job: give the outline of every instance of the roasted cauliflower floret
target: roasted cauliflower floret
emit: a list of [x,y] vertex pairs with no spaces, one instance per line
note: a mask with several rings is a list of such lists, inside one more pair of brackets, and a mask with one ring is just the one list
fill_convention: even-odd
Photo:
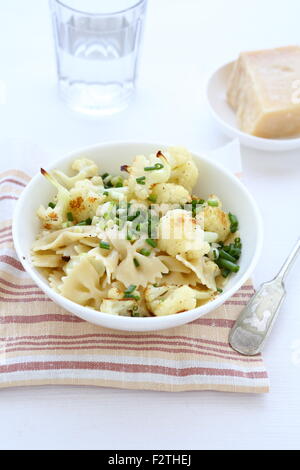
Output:
[[170,146],[167,150],[167,158],[170,164],[172,169],[176,168],[183,165],[192,159],[191,153],[184,147],[180,146]]
[[195,308],[197,303],[195,292],[188,286],[183,286],[179,287],[175,286],[164,286],[160,287],[148,286],[145,291],[145,297],[148,309],[157,316],[162,316],[174,314]]
[[230,221],[227,213],[224,212],[219,206],[215,207],[210,207],[212,206],[207,205],[204,210],[203,217],[204,215],[204,230],[208,232],[214,232],[218,234],[218,237],[216,241],[222,241],[222,242],[226,240],[230,233]]
[[181,185],[191,192],[197,181],[198,177],[198,169],[192,158],[192,156],[188,150],[182,147],[169,147],[168,150],[167,157],[169,162],[171,166],[171,174],[169,182]]
[[170,211],[160,219],[159,228],[159,236],[158,245],[159,249],[166,252],[172,256],[183,255],[190,259],[201,257],[210,251],[209,243],[204,241],[204,233],[201,227],[197,225],[190,212],[180,209],[176,209]]
[[100,311],[106,313],[116,315],[127,316],[131,316],[132,313],[134,309],[137,305],[136,301],[129,299],[118,300],[110,299],[104,299],[102,302],[100,307]]
[[77,174],[71,177],[60,171],[55,169],[53,173],[66,188],[70,189],[74,187],[75,183],[86,178],[90,178],[99,175],[99,170],[95,162],[85,158],[81,158],[74,161],[71,167]]
[[180,185],[171,183],[159,183],[154,186],[152,190],[151,195],[156,198],[156,203],[160,204],[164,203],[173,204],[183,204],[191,202],[191,197],[187,189]]
[[171,169],[164,155],[160,151],[155,155],[151,155],[147,158],[142,155],[136,156],[131,166],[127,166],[126,170],[129,174],[128,184],[129,192],[138,199],[143,200],[147,199],[149,197],[152,187],[154,184],[167,182],[170,176]]
[[91,218],[95,215],[98,207],[107,197],[103,194],[103,188],[101,184],[94,184],[93,181],[87,179],[82,181],[78,181],[70,191],[70,197],[69,210],[72,214],[74,219],[78,222]]
[[61,185],[54,177],[43,169],[40,170],[42,174],[58,191],[56,196],[54,199],[55,203],[51,207],[49,206],[46,208],[41,205],[37,212],[38,217],[43,221],[44,227],[48,230],[57,229],[62,228],[62,225],[66,220],[70,199],[70,195],[68,190]]
[[119,282],[117,281],[115,282],[113,282],[107,293],[107,298],[113,300],[120,300],[124,299],[124,294],[125,286]]

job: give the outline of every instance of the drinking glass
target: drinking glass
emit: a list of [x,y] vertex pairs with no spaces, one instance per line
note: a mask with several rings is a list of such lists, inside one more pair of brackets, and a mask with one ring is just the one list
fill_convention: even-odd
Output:
[[120,111],[128,105],[135,88],[141,38],[146,10],[147,0],[49,0],[50,4],[53,26],[55,43],[59,93],[63,100],[74,110],[93,115],[105,115]]

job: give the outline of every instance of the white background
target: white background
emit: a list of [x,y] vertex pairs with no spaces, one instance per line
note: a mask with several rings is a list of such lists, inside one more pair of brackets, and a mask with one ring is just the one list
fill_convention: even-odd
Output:
[[[300,43],[300,0],[149,0],[147,21],[137,94],[131,106],[124,113],[100,120],[86,119],[67,110],[57,98],[55,86],[55,65],[47,0],[0,0],[1,7],[0,24],[0,133],[2,141],[18,142],[16,147],[21,148],[29,142],[37,145],[33,156],[36,169],[42,164],[39,148],[49,152],[49,158],[57,158],[66,151],[106,140],[150,140],[183,144],[198,151],[216,148],[228,141],[218,131],[209,115],[205,98],[205,81],[213,69],[237,56],[243,50]],[[271,393],[265,396],[258,396],[205,392],[195,392],[174,394],[77,387],[44,387],[0,390],[0,448],[120,449],[283,449],[300,448],[300,321],[299,300],[300,262],[298,261],[286,283],[287,298],[265,351],[265,358],[271,381]],[[300,150],[276,155],[242,148],[245,181],[259,204],[265,222],[265,238],[263,254],[255,273],[256,284],[272,278],[300,233]],[[0,171],[15,164],[0,154]]]

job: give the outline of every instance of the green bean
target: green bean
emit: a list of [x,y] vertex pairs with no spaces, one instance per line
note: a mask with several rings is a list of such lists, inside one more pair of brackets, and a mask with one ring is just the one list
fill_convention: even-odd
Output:
[[227,269],[222,269],[221,271],[221,275],[225,278],[227,278],[230,273],[231,272]]
[[230,227],[230,229],[231,233],[235,233],[238,229],[239,224],[238,220],[236,216],[229,212],[228,216],[231,224]]
[[226,259],[220,258],[217,261],[218,266],[225,269],[230,271],[231,272],[235,272],[235,273],[239,271],[240,267],[236,264]]
[[224,259],[227,260],[228,260],[234,263],[236,262],[236,258],[232,256],[229,252],[227,252],[222,249],[220,250],[219,251],[219,257]]

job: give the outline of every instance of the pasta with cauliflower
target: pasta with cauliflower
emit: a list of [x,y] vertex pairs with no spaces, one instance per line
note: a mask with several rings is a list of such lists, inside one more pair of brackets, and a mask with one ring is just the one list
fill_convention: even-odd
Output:
[[229,276],[239,270],[238,261],[241,255],[242,245],[238,232],[239,224],[236,216],[223,210],[221,201],[214,193],[205,198],[192,192],[198,179],[199,171],[189,151],[181,147],[172,147],[147,156],[137,155],[130,164],[121,165],[122,176],[101,173],[95,162],[81,157],[71,164],[71,176],[57,170],[49,173],[42,168],[41,172],[57,190],[55,198],[45,207],[41,205],[36,211],[41,223],[41,230],[32,247],[32,264],[47,276],[50,287],[73,302],[108,314],[135,317],[161,316],[175,314],[196,308],[212,300],[220,294]]

